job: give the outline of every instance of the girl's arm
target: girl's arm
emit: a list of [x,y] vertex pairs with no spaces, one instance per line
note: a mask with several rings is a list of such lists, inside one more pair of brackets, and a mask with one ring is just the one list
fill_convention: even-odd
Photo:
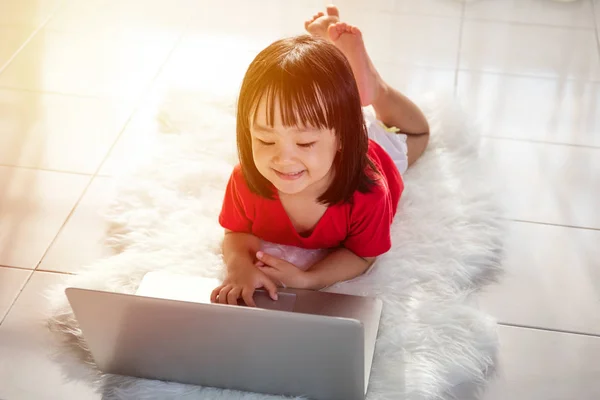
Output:
[[228,272],[233,268],[240,265],[253,265],[255,261],[255,254],[260,248],[260,239],[252,234],[246,233],[234,232],[226,229],[223,244],[223,260],[227,268]]
[[360,257],[348,249],[342,247],[329,254],[327,257],[313,265],[310,269],[306,271],[307,285],[307,289],[319,290],[323,288],[339,282],[349,280],[363,274],[373,263],[377,257]]

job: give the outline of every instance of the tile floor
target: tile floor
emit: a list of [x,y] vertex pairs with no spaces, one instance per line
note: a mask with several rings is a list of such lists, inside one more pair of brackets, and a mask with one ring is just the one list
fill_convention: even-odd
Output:
[[[453,90],[482,128],[482,153],[496,166],[497,177],[506,189],[501,201],[506,205],[510,231],[507,237],[506,278],[483,293],[480,305],[498,318],[501,345],[498,377],[492,381],[482,399],[587,400],[600,399],[600,202],[600,0],[551,1],[547,0],[388,0],[338,0],[343,18],[362,27],[368,46],[384,77],[411,97],[429,90]],[[52,358],[40,311],[44,306],[43,289],[96,259],[111,254],[100,243],[104,226],[97,213],[110,197],[112,178],[138,155],[153,145],[152,137],[143,136],[148,97],[162,88],[173,87],[201,90],[234,90],[253,54],[277,37],[302,32],[302,20],[325,6],[322,0],[258,0],[251,2],[239,0],[0,0],[0,399],[99,399],[102,395],[76,381],[66,379]],[[225,81],[205,78],[214,74],[228,77]],[[460,399],[474,397],[465,391]]]

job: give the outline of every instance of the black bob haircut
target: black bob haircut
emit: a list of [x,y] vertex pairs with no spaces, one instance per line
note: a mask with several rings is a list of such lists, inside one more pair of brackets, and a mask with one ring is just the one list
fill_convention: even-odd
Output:
[[[357,84],[347,59],[339,49],[326,40],[308,35],[302,35],[276,41],[260,52],[250,64],[243,80],[238,101],[236,134],[239,159],[245,180],[251,191],[269,199],[274,199],[273,185],[259,173],[253,159],[250,129],[251,121],[255,120],[259,104],[265,97],[267,124],[274,126],[275,100],[279,100],[282,123],[286,126],[313,126],[322,129],[332,129],[342,147],[334,159],[334,180],[328,189],[317,200],[327,205],[349,202],[356,191],[368,193],[378,173],[376,168],[367,155],[368,139]],[[367,167],[374,173],[368,175]]]

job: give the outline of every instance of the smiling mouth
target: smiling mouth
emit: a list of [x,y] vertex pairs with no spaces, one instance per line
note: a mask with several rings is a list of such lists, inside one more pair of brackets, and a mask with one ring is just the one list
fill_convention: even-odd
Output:
[[299,171],[300,172],[288,173],[283,173],[277,170],[273,169],[278,176],[282,179],[287,180],[294,180],[299,178],[304,174],[305,170]]

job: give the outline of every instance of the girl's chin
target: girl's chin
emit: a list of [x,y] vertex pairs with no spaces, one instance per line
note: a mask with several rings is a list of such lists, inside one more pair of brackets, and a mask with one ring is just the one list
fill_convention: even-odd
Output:
[[288,195],[293,195],[298,194],[305,190],[306,186],[305,185],[291,184],[283,184],[279,183],[281,184],[276,184],[274,185],[280,193],[282,193]]

